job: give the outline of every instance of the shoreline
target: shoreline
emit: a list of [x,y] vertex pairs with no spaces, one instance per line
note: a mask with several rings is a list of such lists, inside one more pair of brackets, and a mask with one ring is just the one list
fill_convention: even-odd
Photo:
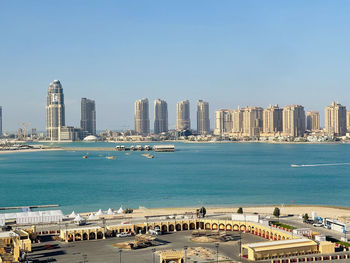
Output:
[[15,150],[0,150],[0,154],[5,154],[22,153],[39,152],[50,151],[61,151],[65,149],[63,148],[52,148],[48,149],[31,149]]
[[[325,218],[333,218],[340,219],[340,218],[344,221],[350,222],[350,207],[337,206],[321,205],[286,205],[281,204],[277,205],[267,205],[229,206],[216,205],[210,206],[203,206],[207,209],[207,214],[221,214],[236,213],[239,207],[243,208],[244,213],[257,213],[261,215],[268,215],[272,216],[274,208],[277,207],[280,209],[282,218],[283,217],[291,214],[296,215],[302,215],[306,213],[311,217],[312,212],[316,212],[318,216]],[[187,213],[194,213],[201,207],[195,207],[192,206],[188,207],[176,207],[154,208],[139,207],[139,208],[133,210],[133,213],[129,214],[120,214],[129,217],[136,218],[148,216],[158,216],[171,215],[175,214],[179,215]],[[96,211],[92,211],[88,212],[81,212],[80,214],[83,216],[87,216],[91,213],[96,213]],[[113,209],[116,211],[119,209]]]

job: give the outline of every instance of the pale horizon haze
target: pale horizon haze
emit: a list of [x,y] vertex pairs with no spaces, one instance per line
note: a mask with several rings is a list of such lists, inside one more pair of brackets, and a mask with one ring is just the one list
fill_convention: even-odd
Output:
[[200,98],[210,103],[211,130],[214,125],[214,111],[221,108],[235,109],[239,106],[257,106],[266,107],[270,104],[278,104],[282,107],[289,104],[301,104],[307,110],[318,110],[323,120],[325,107],[334,100],[350,108],[349,75],[350,61],[349,49],[350,45],[350,1],[317,0],[303,1],[267,1],[233,0],[211,1],[202,0],[186,1],[105,1],[64,0],[60,1],[1,1],[0,12],[0,104],[3,108],[3,131],[16,131],[23,122],[30,122],[38,130],[45,130],[45,115],[46,95],[49,83],[58,78],[63,86],[66,109],[66,125],[80,127],[80,99],[85,97],[96,101],[98,130],[109,129],[113,130],[134,129],[133,113],[135,99],[149,98],[151,125],[153,129],[153,100],[159,98],[167,101],[169,114],[169,128],[175,128],[176,103],[181,100],[190,99],[192,128],[196,128],[196,103]]

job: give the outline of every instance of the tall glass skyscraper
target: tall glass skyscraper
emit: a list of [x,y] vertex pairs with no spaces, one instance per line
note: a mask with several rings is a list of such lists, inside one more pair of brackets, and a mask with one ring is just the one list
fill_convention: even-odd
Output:
[[134,113],[135,123],[135,132],[138,134],[143,135],[147,135],[150,133],[150,129],[149,110],[149,103],[147,98],[145,99],[137,100],[135,103]]
[[154,101],[154,133],[157,134],[168,131],[168,110],[166,101],[158,99]]
[[47,94],[46,118],[46,126],[47,136],[51,141],[59,140],[60,128],[65,125],[65,113],[64,96],[62,86],[59,80],[54,80],[49,86]]
[[82,98],[81,101],[81,127],[83,131],[87,131],[89,135],[96,135],[96,114],[95,101],[90,99]]

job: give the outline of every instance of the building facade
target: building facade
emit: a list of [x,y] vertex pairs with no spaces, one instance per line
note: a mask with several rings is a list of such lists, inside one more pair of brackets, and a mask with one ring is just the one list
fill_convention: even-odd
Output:
[[197,132],[200,134],[205,135],[209,133],[210,132],[210,128],[209,109],[209,103],[202,100],[199,100],[197,104]]
[[191,129],[190,112],[190,103],[188,100],[184,100],[177,103],[177,113],[176,126],[176,130],[181,131],[185,130],[189,130]]
[[88,135],[96,135],[96,112],[95,101],[90,99],[82,98],[81,101],[81,128],[82,130],[87,132]]
[[275,106],[270,105],[268,108],[264,109],[263,114],[263,133],[266,134],[275,134],[283,131],[283,109],[278,106],[279,105],[273,105]]
[[350,134],[350,111],[347,111],[347,130]]
[[303,137],[305,132],[305,114],[304,107],[300,105],[288,105],[283,108],[283,135],[287,136],[298,137]]
[[139,100],[138,99],[135,103],[134,111],[135,127],[135,131],[136,133],[144,136],[149,134],[150,132],[150,128],[149,109],[149,103],[147,98]]
[[233,111],[232,115],[233,121],[233,128],[232,132],[238,134],[242,134],[243,132],[243,117],[244,109],[238,107],[238,109]]
[[340,104],[333,101],[330,105],[326,107],[325,112],[325,131],[330,135],[339,136],[343,136],[346,134],[347,130],[347,125],[346,116],[347,114],[346,107]]
[[49,86],[47,94],[46,117],[46,125],[47,137],[52,141],[60,140],[59,139],[60,128],[65,125],[65,111],[64,98],[63,89],[61,84],[59,80],[54,80]]
[[154,132],[155,134],[159,134],[163,132],[167,132],[168,130],[168,111],[167,102],[163,100],[158,99],[154,101]]
[[320,130],[320,115],[318,111],[308,111],[306,114],[306,129],[310,131],[316,131]]
[[233,128],[233,111],[231,110],[225,109],[222,109],[215,111],[215,123],[214,134],[217,135],[222,135],[227,134],[232,132]]
[[247,107],[244,109],[243,116],[243,132],[244,136],[253,137],[259,136],[262,131],[263,127],[263,108],[259,107]]

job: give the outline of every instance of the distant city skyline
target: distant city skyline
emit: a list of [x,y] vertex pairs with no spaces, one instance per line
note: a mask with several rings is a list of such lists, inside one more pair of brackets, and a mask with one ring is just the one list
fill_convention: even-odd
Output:
[[[76,127],[80,127],[80,101],[82,97],[93,98],[99,105],[97,115],[97,130],[111,129],[116,130],[133,129],[133,103],[138,98],[147,97],[151,102],[160,97],[168,102],[169,129],[176,127],[176,105],[178,101],[189,100],[191,108],[191,128],[196,127],[196,103],[200,98],[210,103],[210,115],[212,129],[215,110],[223,108],[231,109],[253,105],[265,108],[270,104],[283,106],[293,104],[303,105],[306,111],[320,111],[321,127],[324,122],[324,107],[334,100],[350,108],[350,96],[349,91],[350,77],[347,71],[350,65],[349,42],[350,2],[310,1],[223,1],[219,3],[208,1],[156,1],[135,3],[115,1],[95,1],[73,2],[64,0],[57,3],[39,0],[34,9],[31,1],[6,1],[0,11],[0,26],[3,40],[0,45],[1,71],[0,85],[1,91],[0,104],[3,108],[3,131],[16,131],[24,122],[28,122],[39,131],[45,131],[45,95],[43,91],[52,80],[60,79],[65,91],[66,122]],[[52,14],[64,14],[64,20],[52,19]],[[154,120],[153,111],[149,119]]]

